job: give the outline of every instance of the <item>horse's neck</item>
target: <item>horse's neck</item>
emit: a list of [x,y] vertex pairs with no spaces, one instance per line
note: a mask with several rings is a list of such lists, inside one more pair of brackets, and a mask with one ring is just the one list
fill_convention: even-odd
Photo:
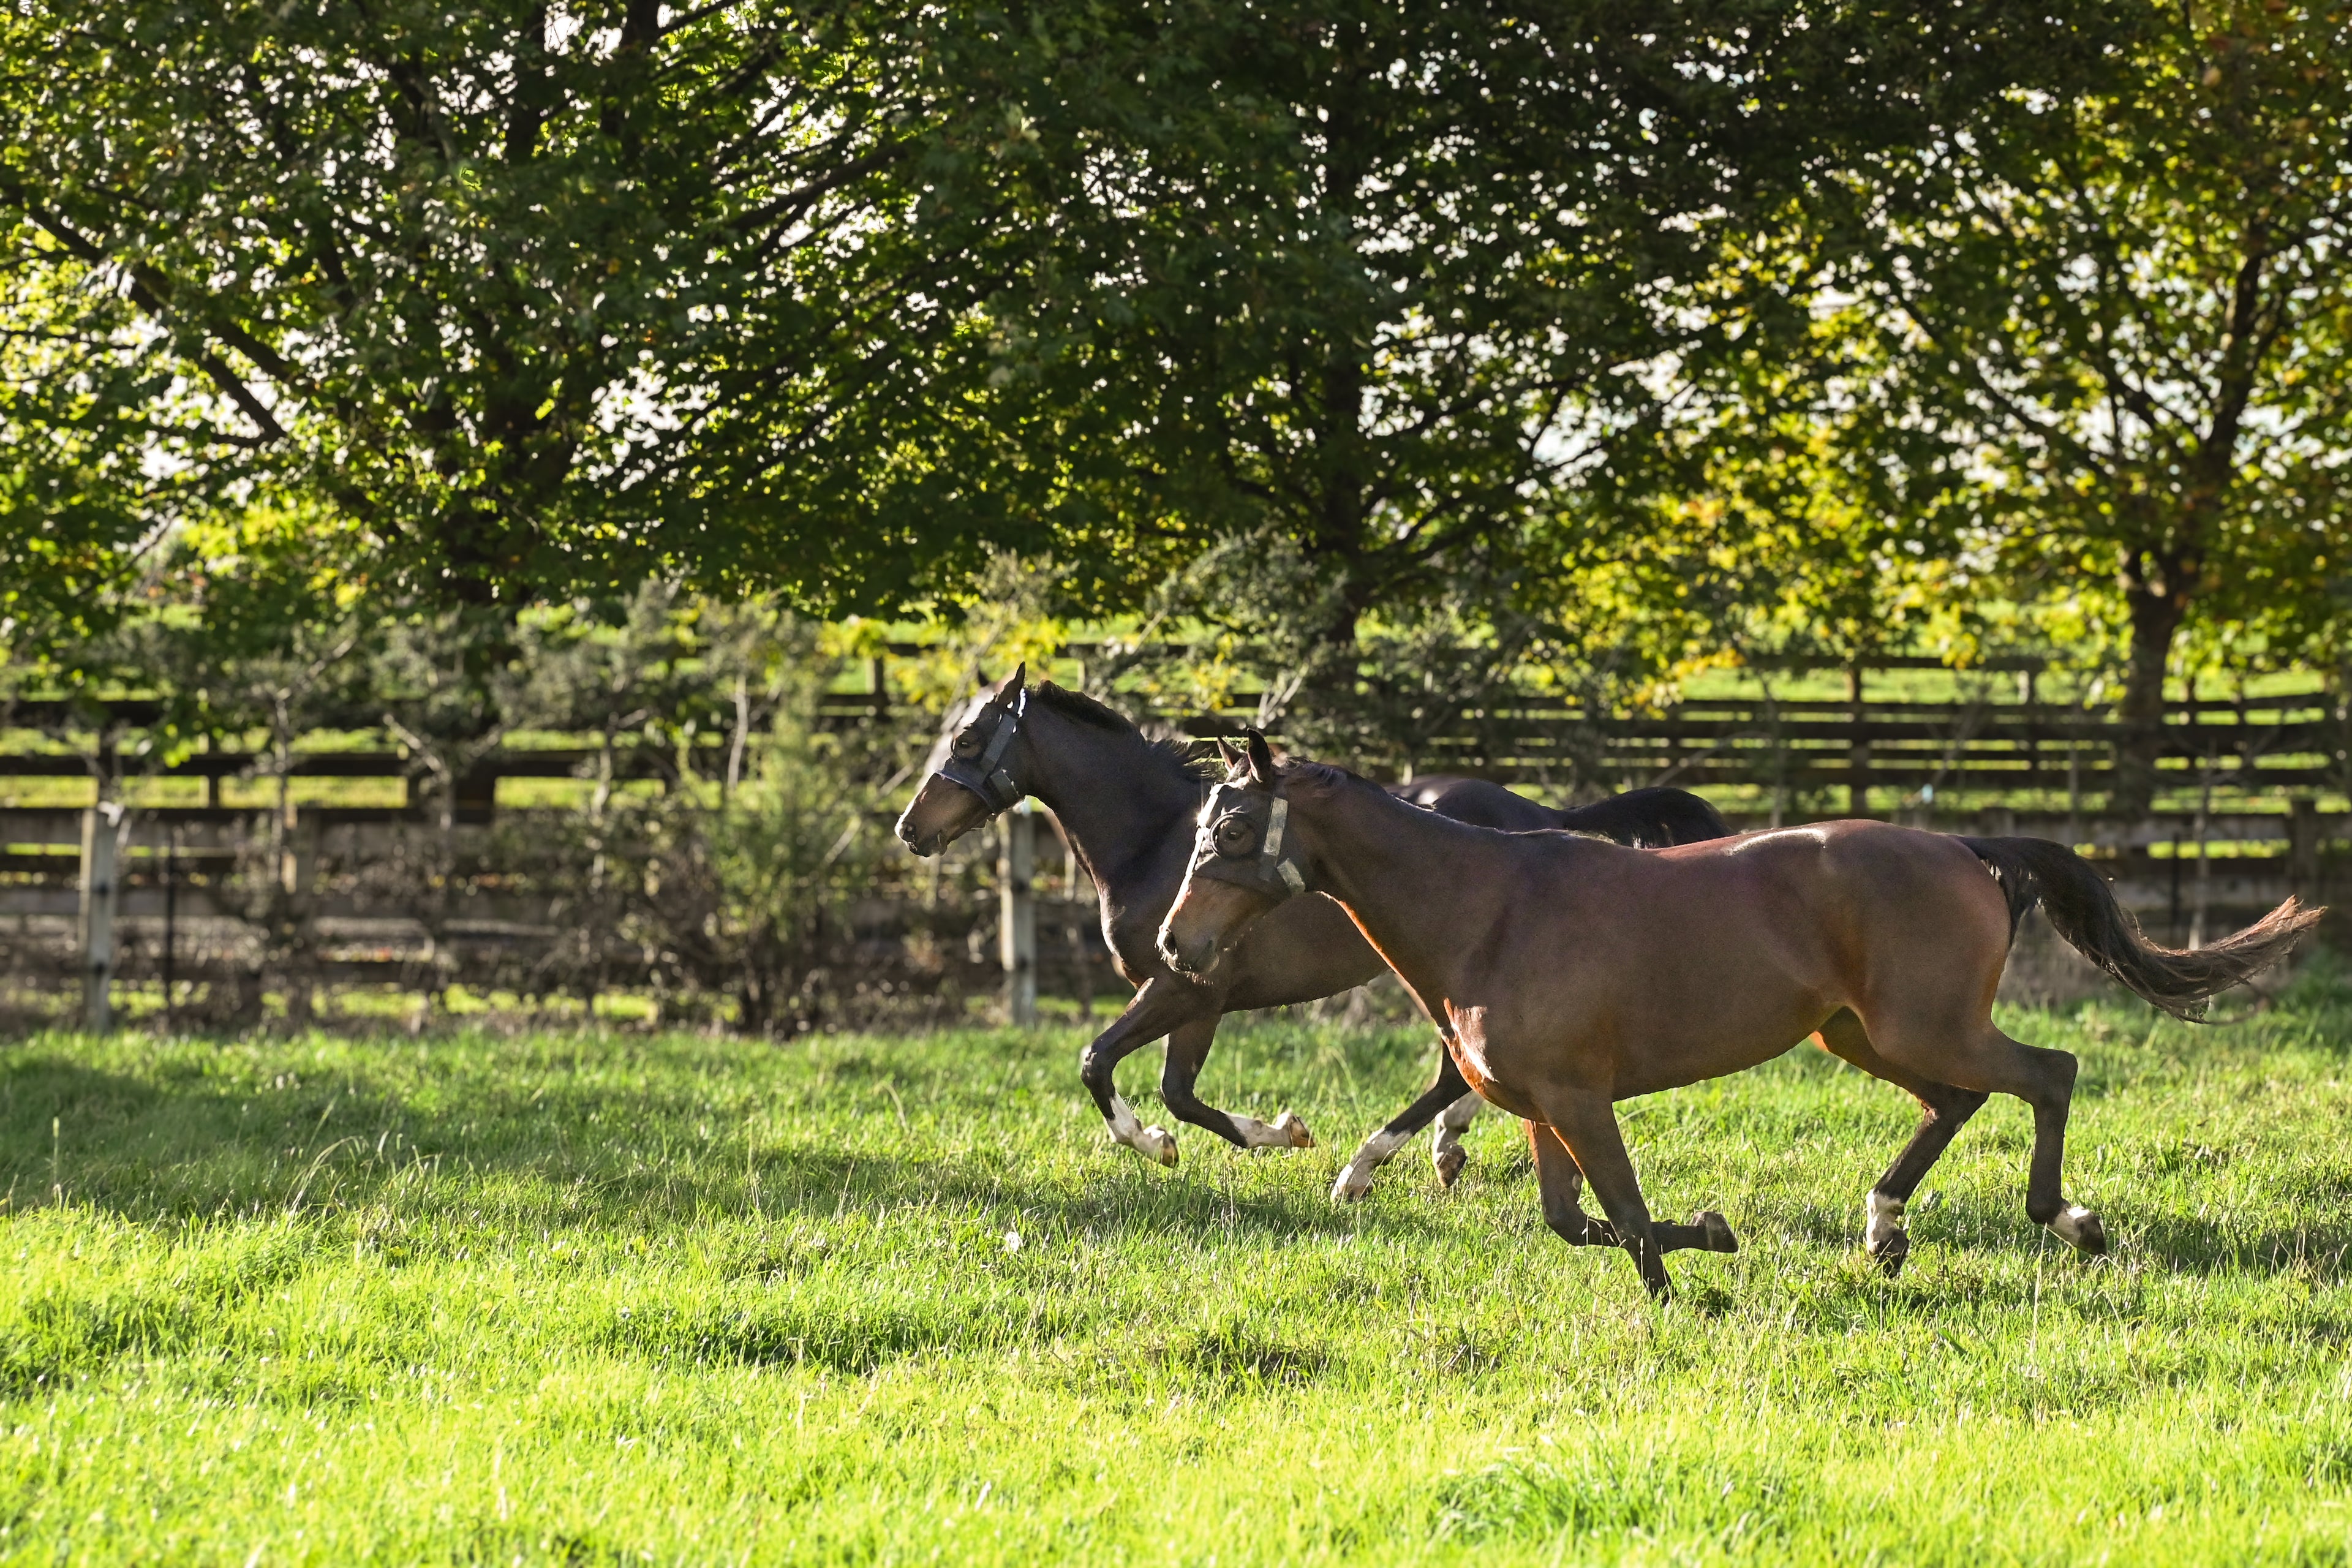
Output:
[[1171,835],[1181,833],[1189,843],[1202,795],[1200,786],[1176,771],[1139,732],[1119,733],[1080,725],[1034,708],[1027,739],[1034,767],[1029,792],[1054,812],[1092,880],[1106,892],[1126,868],[1146,861]]
[[1376,949],[1426,1006],[1434,1009],[1463,952],[1491,925],[1495,862],[1508,858],[1510,837],[1461,825],[1363,787],[1340,787],[1307,820],[1328,893],[1342,904]]

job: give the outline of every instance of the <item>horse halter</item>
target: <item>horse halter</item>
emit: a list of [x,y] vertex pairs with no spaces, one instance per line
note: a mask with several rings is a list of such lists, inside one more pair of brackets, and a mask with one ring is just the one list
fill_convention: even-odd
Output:
[[1286,846],[1289,803],[1280,796],[1228,784],[1214,787],[1196,819],[1199,830],[1191,876],[1236,885],[1281,901],[1306,890],[1304,875]]
[[[969,726],[957,737],[948,759],[936,769],[938,774],[980,796],[994,814],[1015,805],[1026,792],[1003,763],[1004,755],[1017,734],[1029,695],[1024,687],[1009,709],[997,710],[996,722],[983,743],[978,738],[975,726]],[[973,741],[967,755],[964,742],[969,736]]]

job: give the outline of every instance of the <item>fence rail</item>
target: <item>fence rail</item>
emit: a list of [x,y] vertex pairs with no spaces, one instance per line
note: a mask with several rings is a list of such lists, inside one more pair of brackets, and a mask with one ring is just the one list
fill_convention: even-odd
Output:
[[[397,853],[415,827],[341,811],[299,812],[284,832],[275,813],[186,810],[112,815],[92,811],[0,811],[0,832],[14,847],[0,890],[0,945],[20,980],[81,981],[91,1016],[102,1023],[106,991],[120,980],[257,987],[273,921],[299,921],[304,975],[321,984],[389,984],[430,994],[455,984],[547,991],[530,980],[570,931],[560,902],[526,887],[474,887],[443,893],[419,908],[367,891],[361,871]],[[2133,824],[1999,810],[1911,819],[1949,830],[2027,835],[2075,842],[2098,859],[2122,901],[2158,939],[2179,944],[2234,931],[2290,894],[2325,902],[2352,870],[2352,814],[2321,814],[2305,801],[2284,814],[2161,814]],[[1000,901],[992,923],[983,907],[941,920],[912,895],[866,897],[849,916],[859,940],[877,951],[901,944],[918,923],[944,942],[930,978],[964,994],[982,994],[1002,973],[1016,1016],[1030,1011],[1035,994],[1087,998],[1114,986],[1088,888],[1078,878],[1043,877],[1018,848],[999,868]],[[608,986],[630,988],[647,977],[644,954],[616,947],[599,965]],[[275,876],[292,899],[275,906],[255,896],[257,853],[262,884]],[[1735,817],[1735,826],[1762,826],[1762,819]]]
[[[2001,791],[2068,789],[2097,798],[2109,789],[2123,726],[2104,719],[2039,720],[1905,704],[1899,718],[1811,718],[1789,703],[1774,713],[1760,705],[1692,704],[1664,716],[1585,718],[1574,711],[1482,710],[1429,736],[1418,752],[1415,773],[1467,772],[1515,783],[1565,785],[1596,774],[1622,788],[1645,783],[1758,786],[1799,791],[1869,789]],[[2160,731],[2160,778],[2184,787],[2208,781],[2236,790],[2344,790],[2352,728],[2332,717],[2256,723],[2166,724]],[[84,754],[0,751],[0,780],[198,778],[207,783],[206,808],[217,810],[224,780],[278,776],[272,758],[253,752],[209,752],[152,766]],[[453,805],[458,821],[489,821],[499,781],[581,779],[598,763],[600,752],[583,748],[505,748],[479,759],[454,782]],[[337,807],[353,819],[391,820],[416,816],[419,768],[398,751],[295,752],[284,772],[291,779],[381,780],[407,785],[407,802],[396,807]],[[665,777],[677,757],[624,749],[612,759],[616,782]],[[1251,716],[1237,710],[1175,718],[1176,727],[1202,737],[1235,732]],[[694,753],[709,773],[724,768],[724,751],[714,744]]]
[[[1695,699],[1661,713],[1627,715],[1589,712],[1570,701],[1532,700],[1444,712],[1423,721],[1414,764],[1417,773],[1474,772],[1507,782],[1563,784],[1597,775],[1613,784],[1741,784],[1794,792],[1874,789],[1996,792],[2060,790],[2102,798],[2112,784],[2117,755],[2131,731],[2110,714],[2027,703],[1719,700]],[[2352,726],[2319,696],[2175,704],[2156,736],[2161,774],[2168,784],[2242,789],[2342,789]],[[1251,710],[1239,705],[1178,722],[1204,737],[1249,721]]]

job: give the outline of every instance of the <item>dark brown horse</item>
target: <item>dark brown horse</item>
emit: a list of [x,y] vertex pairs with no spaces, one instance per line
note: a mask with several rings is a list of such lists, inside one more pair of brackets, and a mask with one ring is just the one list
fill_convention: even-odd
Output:
[[[1728,1225],[1713,1214],[1685,1226],[1653,1223],[1620,1136],[1614,1101],[1748,1068],[1816,1033],[1842,1058],[1916,1096],[1926,1113],[1909,1145],[1870,1191],[1865,1245],[1890,1274],[1905,1257],[1904,1205],[1961,1125],[1993,1091],[2019,1096],[2034,1109],[2026,1214],[2086,1254],[2105,1250],[2102,1221],[2062,1194],[2061,1162],[2076,1058],[2017,1042],[1994,1026],[1990,1012],[2017,921],[2038,900],[2059,934],[2139,995],[2180,1016],[2280,958],[2320,914],[2289,900],[2252,927],[2206,949],[2179,952],[2149,944],[2094,869],[2067,847],[2039,839],[1956,837],[1863,820],[1788,828],[1643,854],[1567,834],[1497,834],[1413,810],[1344,771],[1303,761],[1277,766],[1255,735],[1246,760],[1202,809],[1193,860],[1160,936],[1171,967],[1210,976],[1253,926],[1307,889],[1338,900],[1430,1015],[1467,1079],[1489,1100],[1528,1120],[1547,1222],[1570,1243],[1624,1245],[1654,1297],[1669,1294],[1663,1253],[1683,1247],[1737,1250]],[[1579,1206],[1580,1174],[1605,1206],[1607,1225],[1588,1222]]]
[[[1080,1073],[1116,1140],[1169,1165],[1177,1160],[1176,1140],[1166,1129],[1142,1125],[1114,1086],[1115,1067],[1129,1052],[1167,1036],[1161,1094],[1172,1114],[1246,1148],[1312,1146],[1309,1131],[1288,1111],[1269,1124],[1204,1104],[1194,1088],[1223,1013],[1318,999],[1364,984],[1382,964],[1337,906],[1323,899],[1300,900],[1261,926],[1210,982],[1173,973],[1159,956],[1156,935],[1192,858],[1196,816],[1213,782],[1183,745],[1151,741],[1108,707],[1048,683],[1027,689],[1019,671],[950,720],[897,831],[916,853],[929,856],[1028,795],[1050,807],[1099,891],[1104,935],[1120,972],[1139,991],[1118,1018],[1085,1049]],[[1481,780],[1425,779],[1401,790],[1434,809],[1500,826],[1595,831],[1629,844],[1671,844],[1725,835],[1728,828],[1706,803],[1678,789],[1642,789],[1574,811],[1559,813]],[[1438,1122],[1434,1163],[1448,1185],[1461,1168],[1460,1133],[1482,1104],[1444,1053],[1432,1088],[1364,1142],[1333,1185],[1335,1202],[1361,1196],[1380,1167],[1422,1127]]]

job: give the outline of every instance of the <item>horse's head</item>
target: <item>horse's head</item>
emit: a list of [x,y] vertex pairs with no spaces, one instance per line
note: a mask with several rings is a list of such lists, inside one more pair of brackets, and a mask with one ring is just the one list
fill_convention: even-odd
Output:
[[1253,924],[1278,904],[1309,889],[1305,864],[1288,824],[1290,803],[1263,733],[1248,730],[1245,750],[1239,753],[1219,742],[1229,765],[1228,778],[1213,791],[1198,816],[1194,851],[1182,885],[1158,934],[1160,955],[1180,973],[1207,974]]
[[898,837],[918,855],[929,856],[1018,802],[1028,787],[1016,770],[1016,742],[1027,703],[1024,663],[997,688],[982,693],[950,715],[927,762],[924,779],[896,825]]

